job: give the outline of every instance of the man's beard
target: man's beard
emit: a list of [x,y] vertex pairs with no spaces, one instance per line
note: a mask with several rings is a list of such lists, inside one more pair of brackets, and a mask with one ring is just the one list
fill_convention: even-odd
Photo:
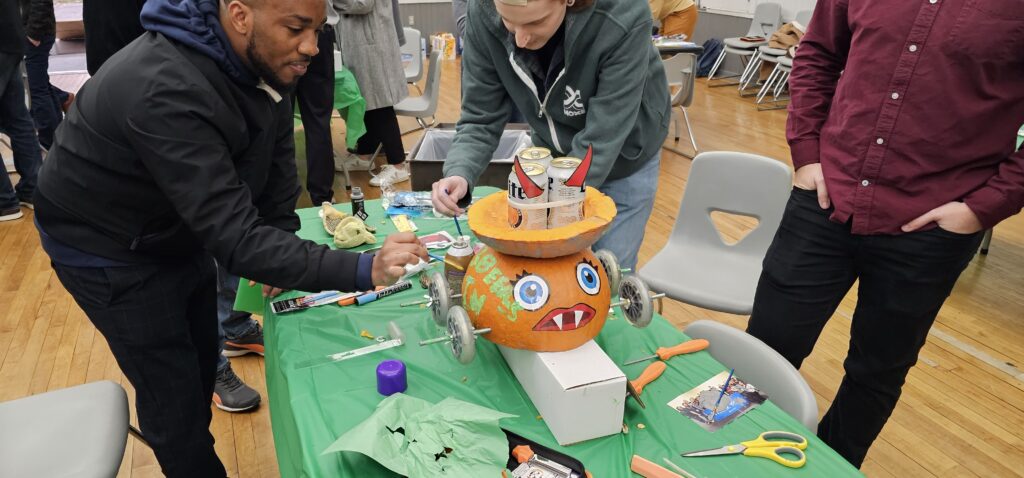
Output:
[[256,38],[258,35],[255,29],[248,42],[246,48],[246,56],[253,69],[255,74],[276,91],[282,94],[289,94],[293,92],[297,84],[300,77],[296,77],[291,83],[285,83],[274,71],[274,70],[258,51],[256,47]]

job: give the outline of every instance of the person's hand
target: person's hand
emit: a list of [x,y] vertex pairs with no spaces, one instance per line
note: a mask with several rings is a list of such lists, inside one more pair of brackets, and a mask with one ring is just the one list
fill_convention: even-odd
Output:
[[[278,288],[268,285],[262,285],[262,296],[266,298],[273,298],[279,295],[285,291],[284,289]],[[256,281],[250,280],[248,285],[251,287],[256,285]]]
[[386,286],[394,283],[405,274],[405,264],[417,264],[421,259],[425,261],[429,259],[426,248],[421,244],[415,234],[407,232],[394,234],[387,237],[382,247],[375,255],[372,266],[372,281],[375,286]]
[[804,166],[796,170],[794,178],[794,185],[801,189],[817,192],[819,205],[822,209],[826,209],[830,207],[830,201],[827,190],[820,163],[813,163]]
[[41,43],[41,41],[40,40],[36,40],[30,37],[26,36],[27,39],[33,46],[38,47]]
[[433,183],[431,197],[434,208],[439,212],[446,215],[453,216],[461,215],[464,211],[458,207],[457,202],[467,194],[468,188],[468,183],[465,178],[458,176],[450,176]]
[[904,232],[912,232],[932,222],[936,223],[941,229],[958,234],[972,234],[982,230],[983,226],[975,214],[964,202],[950,202],[929,211],[901,227]]

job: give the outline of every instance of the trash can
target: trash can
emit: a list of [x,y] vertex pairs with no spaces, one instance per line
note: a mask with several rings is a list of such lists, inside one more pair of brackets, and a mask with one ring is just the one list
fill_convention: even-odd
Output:
[[[411,186],[413,191],[429,191],[434,182],[442,178],[444,162],[453,144],[455,132],[455,124],[443,123],[426,130],[419,142],[413,147],[408,156],[412,182]],[[476,185],[492,186],[505,189],[515,155],[521,150],[532,146],[528,124],[508,124],[502,134],[499,143],[490,163],[477,181]]]

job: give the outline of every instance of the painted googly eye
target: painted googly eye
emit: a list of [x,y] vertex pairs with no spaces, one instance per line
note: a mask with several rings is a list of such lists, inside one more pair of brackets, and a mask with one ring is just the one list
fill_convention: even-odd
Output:
[[601,284],[599,275],[594,266],[587,262],[582,262],[577,265],[577,279],[579,284],[583,291],[590,295],[595,295],[599,292]]
[[522,277],[517,281],[514,287],[514,298],[525,310],[534,311],[544,306],[549,297],[549,287],[545,280],[539,276],[530,274]]

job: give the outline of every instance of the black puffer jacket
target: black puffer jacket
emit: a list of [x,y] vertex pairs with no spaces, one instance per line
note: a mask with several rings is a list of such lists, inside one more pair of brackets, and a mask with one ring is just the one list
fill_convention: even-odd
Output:
[[22,16],[22,21],[27,37],[38,40],[47,36],[54,35],[56,31],[56,23],[53,2],[52,0],[19,0]]

